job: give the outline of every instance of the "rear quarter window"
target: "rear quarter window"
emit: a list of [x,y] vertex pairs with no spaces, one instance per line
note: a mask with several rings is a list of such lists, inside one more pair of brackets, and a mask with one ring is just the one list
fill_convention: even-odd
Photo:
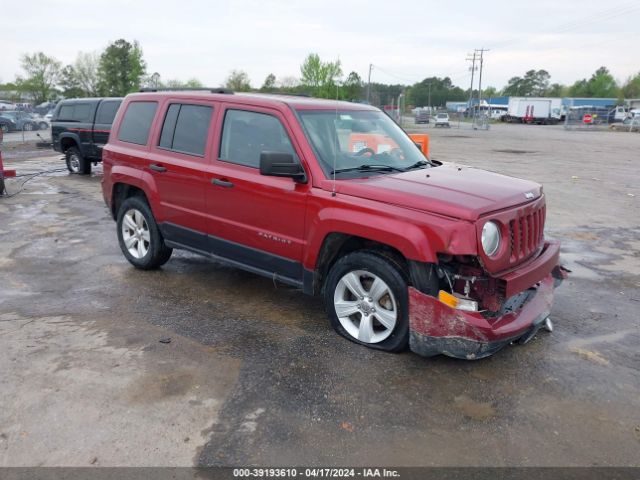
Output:
[[118,138],[120,141],[142,145],[147,145],[150,130],[155,114],[157,107],[157,102],[136,102],[128,103],[127,109],[125,113],[119,129]]

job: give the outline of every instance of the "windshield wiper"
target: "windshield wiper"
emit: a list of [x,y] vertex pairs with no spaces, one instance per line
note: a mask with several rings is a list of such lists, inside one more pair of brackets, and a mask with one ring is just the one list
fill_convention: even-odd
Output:
[[330,173],[331,175],[339,173],[354,171],[367,171],[396,172],[404,172],[405,169],[395,167],[387,165],[374,165],[365,164],[355,167],[351,167],[332,170]]
[[419,161],[409,166],[404,168],[403,171],[406,171],[421,167],[428,165],[429,165],[433,166],[434,165],[430,162],[423,160],[419,160]]

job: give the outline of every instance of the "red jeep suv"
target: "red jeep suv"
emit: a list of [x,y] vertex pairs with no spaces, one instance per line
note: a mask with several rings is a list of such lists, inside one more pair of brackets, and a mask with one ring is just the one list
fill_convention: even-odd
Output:
[[559,243],[544,240],[545,198],[541,185],[476,169],[431,161],[402,129],[381,111],[368,105],[280,95],[239,94],[215,90],[194,92],[162,91],[131,94],[124,99],[103,152],[103,196],[116,222],[120,247],[127,260],[139,269],[155,269],[168,261],[174,248],[186,249],[299,288],[308,295],[322,294],[331,324],[339,334],[355,342],[381,350],[399,351],[407,347],[424,356],[440,354],[469,359],[487,357],[512,341],[527,342],[548,320],[554,288],[564,276],[559,260]]

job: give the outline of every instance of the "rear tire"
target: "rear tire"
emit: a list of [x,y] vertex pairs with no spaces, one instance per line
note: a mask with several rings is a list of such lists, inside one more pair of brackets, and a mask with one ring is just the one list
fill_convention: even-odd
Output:
[[324,286],[324,303],[331,324],[337,333],[351,341],[372,348],[392,352],[397,352],[407,349],[409,336],[408,299],[408,283],[396,263],[385,257],[369,251],[356,251],[341,258],[331,267]]
[[71,147],[65,151],[66,164],[68,169],[70,173],[84,175],[89,175],[91,172],[91,162],[84,158],[80,152],[77,147]]
[[117,230],[119,245],[125,257],[134,267],[144,270],[155,269],[163,265],[170,259],[173,249],[166,246],[164,239],[158,227],[149,205],[144,198],[138,196],[128,198],[123,202],[118,211],[117,220]]

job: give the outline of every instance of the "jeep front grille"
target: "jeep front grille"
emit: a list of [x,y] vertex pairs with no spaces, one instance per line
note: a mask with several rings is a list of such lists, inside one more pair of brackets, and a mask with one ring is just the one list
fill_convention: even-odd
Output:
[[510,263],[515,264],[527,258],[537,251],[544,239],[544,226],[546,209],[544,205],[542,207],[526,215],[514,219],[509,222],[509,229],[511,253],[510,258]]

